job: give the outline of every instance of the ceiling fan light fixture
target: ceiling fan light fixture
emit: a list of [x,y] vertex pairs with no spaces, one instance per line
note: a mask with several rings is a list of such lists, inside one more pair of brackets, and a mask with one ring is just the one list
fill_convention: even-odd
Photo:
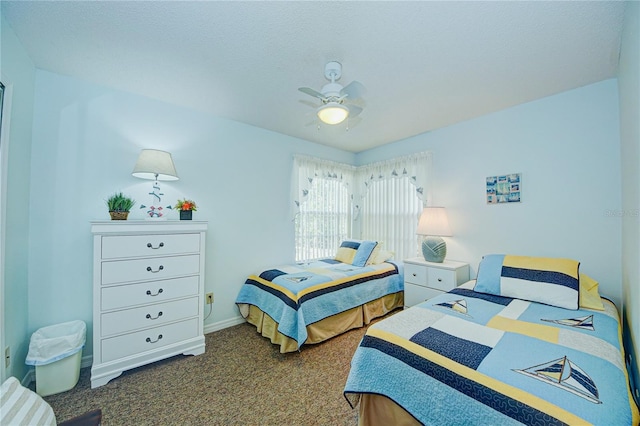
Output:
[[349,109],[344,105],[334,102],[330,102],[318,108],[317,113],[318,118],[323,122],[331,125],[338,124],[342,122],[348,117],[349,113]]

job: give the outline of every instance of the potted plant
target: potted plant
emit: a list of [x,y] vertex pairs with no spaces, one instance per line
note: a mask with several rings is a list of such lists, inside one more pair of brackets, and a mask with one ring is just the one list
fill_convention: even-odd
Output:
[[182,199],[184,200],[178,200],[174,208],[180,211],[180,220],[192,220],[192,212],[197,210],[196,203],[192,200]]
[[121,192],[111,195],[106,201],[109,211],[112,220],[126,220],[131,209],[135,204],[135,200],[126,196]]

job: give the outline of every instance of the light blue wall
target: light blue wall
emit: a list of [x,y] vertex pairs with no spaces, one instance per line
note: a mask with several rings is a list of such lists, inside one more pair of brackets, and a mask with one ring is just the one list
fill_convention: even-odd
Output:
[[622,195],[622,253],[622,286],[625,314],[630,328],[636,356],[635,371],[637,383],[640,387],[640,363],[637,358],[640,353],[640,189],[640,2],[633,1],[626,4],[625,21],[623,29],[619,74],[621,145]]
[[[357,157],[358,165],[428,149],[433,152],[433,205],[446,206],[454,236],[447,239],[448,258],[470,262],[473,276],[483,255],[497,253],[575,258],[581,262],[581,270],[600,282],[600,291],[621,305],[621,238],[620,219],[616,214],[621,208],[620,144],[617,83],[615,79],[602,82],[518,106],[361,153]],[[507,205],[487,205],[485,197],[485,177],[509,173],[522,173],[522,203]]]
[[11,364],[5,372],[5,376],[15,376],[22,379],[26,371],[24,360],[27,354],[29,341],[28,324],[28,259],[30,164],[33,110],[35,68],[28,55],[3,17],[0,17],[1,36],[0,57],[0,79],[12,95],[5,101],[11,104],[10,116],[9,139],[1,141],[8,144],[8,166],[6,171],[2,170],[6,185],[6,199],[3,213],[5,221],[4,269],[0,272],[4,278],[4,296],[2,300],[4,312],[4,329],[2,353],[7,345],[11,348]]
[[[109,218],[104,201],[112,192],[122,190],[141,203],[150,204],[151,182],[132,177],[131,172],[141,148],[163,149],[172,153],[180,181],[161,183],[167,204],[174,204],[179,196],[195,199],[199,207],[193,218],[210,222],[206,250],[206,292],[214,292],[213,312],[204,326],[239,317],[234,300],[245,277],[263,267],[290,262],[294,259],[293,229],[288,210],[290,189],[289,185],[293,153],[301,153],[348,163],[354,163],[354,154],[334,149],[231,121],[44,71],[37,71],[31,171],[30,257],[29,262],[29,326],[32,331],[44,325],[76,319],[92,324],[92,243],[89,221]],[[129,219],[143,219],[142,210],[134,210]],[[84,354],[92,353],[90,344]]]

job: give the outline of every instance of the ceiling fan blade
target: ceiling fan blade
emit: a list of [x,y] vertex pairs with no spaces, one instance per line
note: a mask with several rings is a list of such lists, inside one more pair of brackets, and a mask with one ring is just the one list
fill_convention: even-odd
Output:
[[323,94],[313,89],[306,87],[302,87],[297,90],[309,95],[320,99],[324,99],[325,97]]
[[360,107],[355,105],[348,105],[349,113],[349,117],[355,117],[359,115],[363,110],[364,109]]
[[341,94],[346,94],[350,100],[357,99],[361,97],[366,91],[365,87],[360,83],[356,81],[353,81],[350,83],[341,90]]
[[361,117],[349,117],[347,120],[346,131],[348,131],[353,128],[358,126],[361,123],[362,119]]
[[303,100],[299,100],[299,102],[303,104],[311,107],[314,108],[314,109],[319,107],[320,105],[311,101]]

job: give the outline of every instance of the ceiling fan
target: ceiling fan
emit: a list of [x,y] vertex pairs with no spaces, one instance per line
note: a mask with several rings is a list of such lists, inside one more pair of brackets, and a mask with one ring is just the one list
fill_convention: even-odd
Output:
[[342,123],[349,116],[353,117],[362,112],[362,108],[356,105],[350,103],[361,97],[365,90],[363,85],[357,81],[353,81],[346,86],[343,86],[335,81],[340,80],[342,73],[342,65],[338,62],[332,61],[325,64],[325,78],[331,82],[325,85],[319,92],[313,89],[306,87],[302,87],[297,90],[321,100],[321,105],[316,109],[316,113],[319,119],[323,122],[330,125]]

